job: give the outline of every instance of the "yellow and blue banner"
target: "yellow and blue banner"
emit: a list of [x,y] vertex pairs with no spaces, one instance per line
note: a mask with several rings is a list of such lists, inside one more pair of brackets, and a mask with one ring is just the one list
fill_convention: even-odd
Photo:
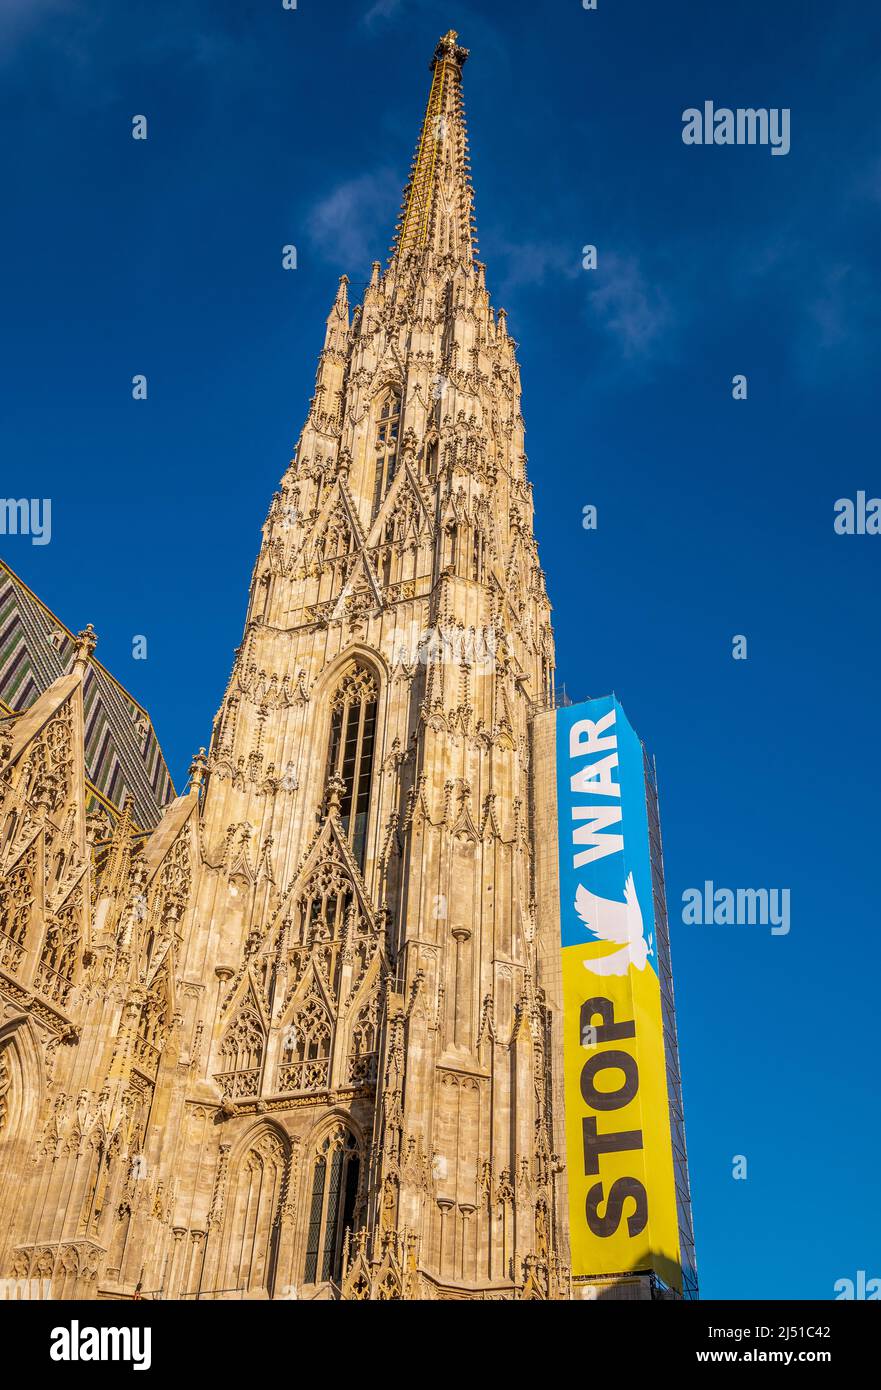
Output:
[[653,1270],[669,1288],[683,1289],[669,1102],[643,747],[614,695],[560,708],[556,714],[556,761],[563,1000],[566,1134],[572,1275],[574,1280]]

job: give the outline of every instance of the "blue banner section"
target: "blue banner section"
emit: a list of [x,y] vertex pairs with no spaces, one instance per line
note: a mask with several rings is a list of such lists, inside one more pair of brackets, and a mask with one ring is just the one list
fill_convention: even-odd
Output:
[[658,974],[655,922],[642,745],[616,698],[609,696],[558,709],[556,719],[557,788],[562,947],[597,943],[591,955],[591,970],[599,975],[624,975],[632,963],[640,971],[649,966]]

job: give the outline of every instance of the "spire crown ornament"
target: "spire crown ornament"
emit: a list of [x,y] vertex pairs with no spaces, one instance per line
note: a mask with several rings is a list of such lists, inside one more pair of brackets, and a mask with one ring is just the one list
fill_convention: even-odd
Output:
[[436,47],[433,59],[429,66],[433,70],[437,63],[445,61],[451,61],[456,63],[460,70],[469,57],[469,50],[457,44],[458,33],[451,28],[439,41]]

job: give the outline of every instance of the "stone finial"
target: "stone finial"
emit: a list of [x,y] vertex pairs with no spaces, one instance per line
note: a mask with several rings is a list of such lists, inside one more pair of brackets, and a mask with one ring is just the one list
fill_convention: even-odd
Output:
[[193,759],[189,768],[189,791],[201,794],[208,768],[208,761],[205,748],[201,747],[198,753]]
[[328,781],[325,793],[325,807],[327,814],[339,815],[342,798],[346,790],[346,784],[343,778],[335,773]]
[[339,342],[337,335],[341,331],[348,332],[349,308],[347,289],[349,281],[346,275],[340,276],[334,301],[327,318],[327,331],[325,341],[325,349]]
[[84,672],[97,644],[97,636],[91,622],[75,636],[75,655],[73,671]]

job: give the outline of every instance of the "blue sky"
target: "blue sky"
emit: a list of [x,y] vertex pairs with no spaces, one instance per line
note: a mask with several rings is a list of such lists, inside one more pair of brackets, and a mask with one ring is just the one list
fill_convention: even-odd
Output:
[[[614,690],[658,758],[700,1279],[705,1297],[832,1297],[837,1278],[881,1275],[881,1222],[877,1205],[878,781],[878,537],[834,534],[835,499],[881,494],[877,434],[881,164],[876,72],[881,10],[863,3],[601,0],[595,13],[570,0],[547,4],[302,0],[294,13],[271,1],[180,0],[108,6],[69,0],[4,0],[0,8],[3,359],[0,421],[5,495],[52,497],[52,544],[5,537],[2,554],[72,628],[94,622],[102,660],[150,709],[178,788],[220,701],[240,631],[261,522],[302,424],[327,311],[343,270],[359,294],[373,258],[385,258],[427,91],[427,64],[437,37],[452,25],[473,53],[464,73],[481,247],[493,296],[520,345],[530,470],[557,637],[558,679],[576,699]],[[791,108],[791,150],[683,146],[681,112],[703,104]],[[682,892],[709,879],[719,886],[791,889],[791,932],[679,923]],[[131,376],[148,375],[148,402],[131,401]],[[149,140],[131,140],[131,117],[148,115]],[[731,400],[733,374],[748,375],[748,400]],[[298,270],[281,269],[283,244],[297,244]],[[580,268],[585,243],[598,245],[598,270]],[[148,660],[132,660],[133,635],[148,637]],[[748,637],[748,660],[732,660],[733,635]],[[584,505],[598,507],[598,530],[582,529]],[[732,1180],[734,1155],[747,1156],[747,1181]]]

